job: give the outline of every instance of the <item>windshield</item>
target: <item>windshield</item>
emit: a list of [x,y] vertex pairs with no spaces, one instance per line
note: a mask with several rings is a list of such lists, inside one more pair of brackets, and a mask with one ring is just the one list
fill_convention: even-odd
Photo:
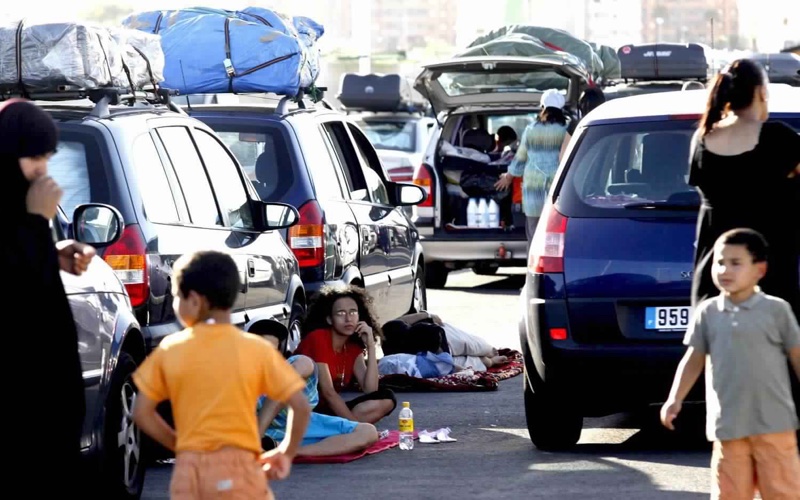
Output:
[[551,70],[501,73],[448,72],[442,73],[437,80],[449,96],[457,96],[486,93],[501,92],[523,92],[540,93],[552,88],[566,92],[569,86],[569,79]]
[[411,121],[400,121],[392,120],[386,121],[369,120],[358,123],[367,136],[370,141],[376,149],[390,150],[406,152],[414,152],[416,149],[415,122]]

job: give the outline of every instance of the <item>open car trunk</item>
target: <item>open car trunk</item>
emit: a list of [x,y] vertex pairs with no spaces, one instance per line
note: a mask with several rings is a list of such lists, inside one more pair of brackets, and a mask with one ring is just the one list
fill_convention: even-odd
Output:
[[[522,210],[520,179],[508,191],[498,193],[493,187],[500,174],[506,172],[517,147],[506,153],[494,153],[494,135],[502,125],[512,126],[519,139],[527,125],[533,120],[540,109],[539,104],[542,93],[550,88],[562,91],[566,99],[565,111],[568,115],[576,109],[578,98],[590,79],[587,70],[571,58],[544,55],[535,57],[491,56],[462,57],[426,66],[415,82],[415,88],[429,99],[436,113],[444,117],[441,137],[437,145],[435,168],[442,184],[440,191],[441,226],[435,230],[445,232],[474,233],[476,238],[508,239],[510,233],[525,239],[525,216]],[[467,214],[470,198],[492,200],[498,204],[499,216],[489,227],[469,227]]]

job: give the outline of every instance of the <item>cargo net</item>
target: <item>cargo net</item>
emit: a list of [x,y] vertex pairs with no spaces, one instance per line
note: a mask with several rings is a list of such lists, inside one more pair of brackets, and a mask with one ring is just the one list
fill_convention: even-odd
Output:
[[163,81],[164,59],[160,37],[135,30],[99,27],[81,23],[27,23],[21,20],[0,27],[0,99],[19,97],[37,100],[68,100],[110,95],[135,97],[140,96],[154,100],[162,100],[165,94],[158,84]]

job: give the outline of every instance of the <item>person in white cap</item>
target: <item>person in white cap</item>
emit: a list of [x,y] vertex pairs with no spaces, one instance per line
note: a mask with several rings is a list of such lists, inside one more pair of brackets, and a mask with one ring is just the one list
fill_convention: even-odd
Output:
[[561,147],[567,132],[567,120],[563,110],[566,98],[556,89],[549,89],[541,95],[541,110],[536,120],[526,127],[516,154],[506,173],[501,175],[494,188],[504,191],[510,187],[515,177],[522,177],[523,210],[526,216],[526,233],[529,245],[545,204],[545,200],[558,166]]

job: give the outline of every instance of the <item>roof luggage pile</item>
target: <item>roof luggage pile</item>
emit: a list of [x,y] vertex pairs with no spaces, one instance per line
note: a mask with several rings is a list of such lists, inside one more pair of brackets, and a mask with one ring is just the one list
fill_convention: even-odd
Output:
[[118,88],[134,90],[157,87],[163,79],[164,58],[159,37],[136,31],[116,28],[111,29],[78,22],[44,23],[28,23],[24,21],[17,21],[0,27],[0,93],[5,97],[16,95],[30,96],[34,94],[48,93],[63,94],[65,98],[71,98],[66,94],[72,91],[84,91],[106,88]]
[[165,58],[164,86],[178,90],[182,94],[243,93],[270,92],[283,95],[296,95],[303,88],[313,87],[319,73],[320,54],[316,42],[324,33],[323,26],[306,17],[289,17],[268,9],[251,7],[238,11],[233,11],[198,7],[176,10],[164,10],[144,12],[131,15],[123,21],[123,26],[160,35]]

